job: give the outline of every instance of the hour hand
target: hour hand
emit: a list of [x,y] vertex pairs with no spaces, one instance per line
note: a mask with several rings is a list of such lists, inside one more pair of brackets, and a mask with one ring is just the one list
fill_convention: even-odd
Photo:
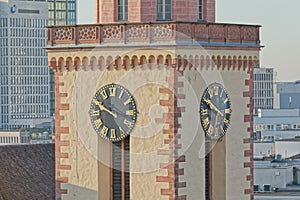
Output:
[[100,110],[103,111],[101,110],[105,111],[111,115],[115,118],[117,118],[117,114],[113,112],[106,108],[103,104],[103,102],[99,102],[99,101],[94,99],[94,103],[99,106]]
[[214,110],[223,117],[223,113],[210,101],[212,100],[204,99],[204,103],[205,101],[209,107]]

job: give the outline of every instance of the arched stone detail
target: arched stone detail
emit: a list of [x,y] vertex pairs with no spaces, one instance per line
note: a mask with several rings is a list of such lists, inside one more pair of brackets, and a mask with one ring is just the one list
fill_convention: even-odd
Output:
[[211,61],[209,56],[206,56],[205,65],[206,70],[208,70],[209,69],[211,65]]
[[164,64],[164,59],[163,55],[159,55],[157,58],[157,64],[162,65]]
[[230,68],[233,67],[233,60],[231,56],[228,56],[228,70],[232,69]]
[[57,69],[56,58],[54,57],[52,57],[50,61],[49,65],[51,69],[56,71]]
[[242,57],[240,55],[238,58],[238,70],[241,70],[243,63]]
[[98,59],[98,68],[101,70],[105,69],[105,58],[102,56],[101,55]]
[[87,58],[86,56],[82,58],[82,68],[84,71],[88,70],[89,65],[88,56]]
[[219,56],[217,56],[217,62],[216,60],[217,64],[216,62],[217,68],[219,70],[221,66],[221,57]]
[[225,69],[227,65],[227,61],[226,56],[223,56],[222,59],[221,63],[222,62],[221,64],[222,66],[222,70],[226,70]]
[[206,61],[203,55],[201,55],[200,58],[200,70],[204,70],[203,69],[205,65]]
[[134,56],[132,56],[131,60],[131,64],[133,67],[134,68],[135,68],[139,65],[138,58],[135,54]]
[[193,56],[191,54],[188,59],[188,65],[189,69],[192,69],[195,65],[195,60]]
[[80,70],[80,58],[79,57],[75,57],[74,60],[74,67],[76,71],[79,70]]
[[122,60],[120,56],[116,56],[113,62],[115,64],[113,64],[115,69],[118,70],[119,70],[123,67],[122,64],[123,66]]
[[72,70],[73,66],[72,65],[72,58],[71,57],[67,57],[66,60],[66,67],[65,65],[66,69],[67,70],[69,71]]
[[194,69],[200,68],[200,59],[198,55],[196,55],[194,59]]
[[168,56],[167,54],[165,60],[165,64],[167,67],[171,67],[172,65],[172,56],[168,54]]
[[65,66],[64,59],[65,58],[61,57],[58,59],[58,64],[57,62],[58,66],[58,70],[61,71],[63,70]]
[[244,56],[243,61],[243,70],[245,71],[248,67],[248,61],[247,56]]
[[92,70],[95,70],[97,67],[97,60],[95,56],[92,56],[90,59],[90,66]]
[[148,58],[148,62],[151,66],[152,65],[156,64],[155,60],[155,56],[154,55],[150,55]]
[[115,64],[113,63],[114,61],[112,57],[113,56],[108,56],[106,60],[106,67],[107,69],[111,70],[115,67],[113,65]]
[[127,70],[128,70],[132,67],[134,66],[131,66],[130,61],[130,59],[128,55],[127,55],[123,57],[122,67]]
[[147,62],[146,55],[145,57],[144,55],[140,57],[140,65],[144,66],[145,64],[146,66]]
[[236,70],[237,64],[237,57],[235,56],[233,56],[233,70]]
[[179,55],[177,56],[176,65],[177,65],[176,68],[179,69],[183,66],[183,57],[182,59],[181,55]]
[[212,56],[211,61],[211,66],[212,70],[215,68],[216,64],[216,57],[214,56]]

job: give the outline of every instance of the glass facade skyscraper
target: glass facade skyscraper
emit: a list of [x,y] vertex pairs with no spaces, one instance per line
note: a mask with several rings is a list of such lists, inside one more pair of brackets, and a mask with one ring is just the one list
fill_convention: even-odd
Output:
[[49,25],[61,25],[76,24],[76,0],[48,0],[49,6]]
[[48,5],[47,1],[25,1],[10,0],[5,2],[0,2],[0,93],[0,129],[4,130],[33,127],[37,124],[44,122],[50,122],[50,72],[47,61],[47,55],[44,49],[46,45],[47,36],[47,32],[44,27],[48,24]]

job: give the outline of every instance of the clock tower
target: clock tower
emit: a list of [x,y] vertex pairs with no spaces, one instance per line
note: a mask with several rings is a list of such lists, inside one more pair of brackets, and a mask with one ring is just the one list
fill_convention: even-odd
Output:
[[249,200],[253,198],[252,90],[252,78],[253,68],[258,65],[260,47],[259,26],[251,25],[215,23],[215,0],[146,0],[132,1],[96,0],[96,25],[56,26],[48,27],[48,50],[49,66],[55,71],[56,169],[56,199],[139,200],[181,200],[185,199],[234,200]]

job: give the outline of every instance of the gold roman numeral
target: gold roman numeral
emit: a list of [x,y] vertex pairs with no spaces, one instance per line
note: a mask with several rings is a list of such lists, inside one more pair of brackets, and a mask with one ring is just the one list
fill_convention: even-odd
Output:
[[131,99],[129,97],[124,103],[124,105],[126,105],[130,103],[131,101]]
[[91,110],[90,113],[91,116],[96,117],[94,116],[99,116],[100,115],[100,111],[98,110]]
[[134,110],[127,110],[126,113],[126,115],[134,115]]
[[209,90],[207,91],[211,99],[213,97],[213,93],[211,89],[207,89]]
[[202,115],[207,115],[208,113],[208,109],[202,109],[201,112]]
[[107,97],[108,97],[106,92],[107,91],[103,90],[99,93],[102,95],[104,101]]
[[110,132],[110,139],[116,139],[116,136],[115,129],[111,129]]
[[107,128],[109,127],[103,126],[102,130],[101,131],[101,135],[102,133],[105,137],[107,134],[109,129]]
[[223,103],[226,104],[229,100],[230,99],[226,98]]
[[124,91],[122,89],[118,97],[120,99],[121,99]]
[[228,114],[229,114],[233,111],[229,108],[227,109],[225,109],[225,113]]
[[225,90],[221,89],[220,95],[220,99],[222,97],[223,93],[223,91]]
[[214,128],[214,135],[217,137],[219,134],[219,127],[218,126]]
[[228,128],[229,124],[229,120],[225,118],[224,119],[224,123]]
[[218,95],[219,87],[215,86],[214,87],[213,91],[214,89],[214,95]]
[[213,128],[210,124],[209,127],[207,131],[208,134],[211,135],[213,130]]
[[128,128],[132,129],[133,127],[133,123],[132,122],[127,120],[128,119],[124,119],[124,122],[122,122],[126,125],[127,125]]
[[102,120],[100,119],[98,119],[94,121],[94,124],[97,129],[103,124]]
[[109,87],[109,95],[111,96],[115,96],[116,94],[116,88],[115,87],[111,87],[110,89]]
[[209,126],[209,121],[208,117],[203,120],[203,124],[204,128],[207,128],[208,124]]
[[121,138],[123,138],[127,136],[127,134],[123,131],[121,127],[119,127],[120,133]]

